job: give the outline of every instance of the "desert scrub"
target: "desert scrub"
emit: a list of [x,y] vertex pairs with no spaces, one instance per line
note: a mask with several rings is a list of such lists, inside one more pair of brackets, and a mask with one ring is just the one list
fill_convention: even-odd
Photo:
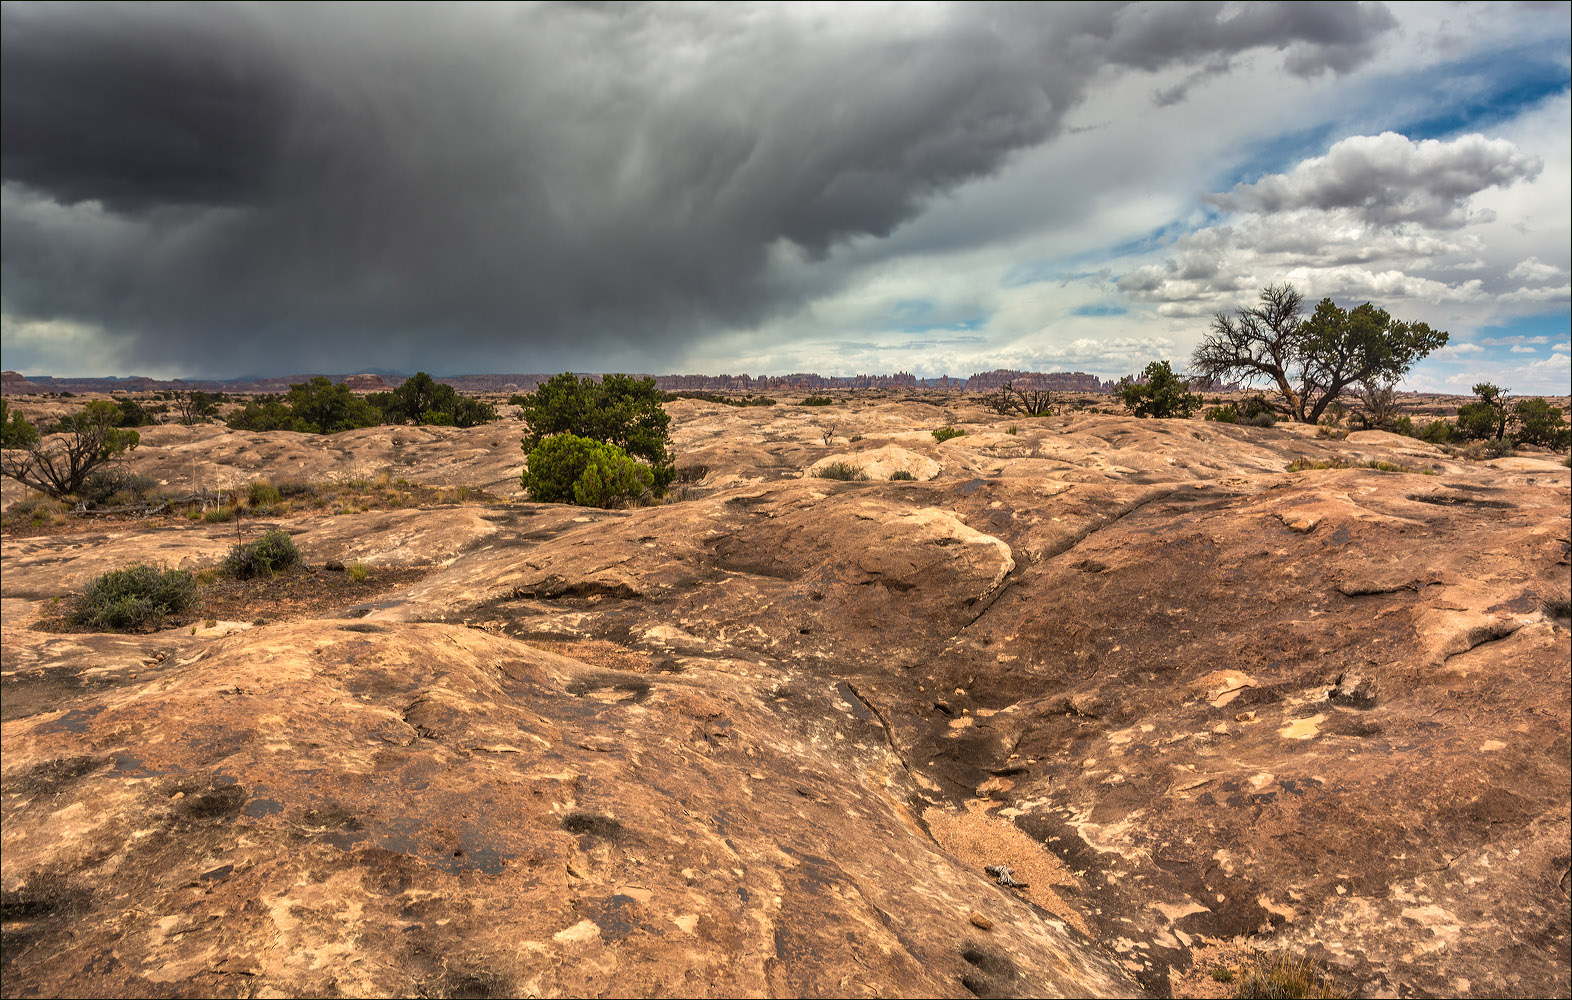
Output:
[[1311,998],[1330,1000],[1342,995],[1333,991],[1329,980],[1316,974],[1306,959],[1278,956],[1247,969],[1238,978],[1233,996],[1239,1000],[1307,1000]]
[[1393,463],[1382,461],[1352,462],[1342,459],[1312,460],[1301,458],[1295,460],[1286,467],[1287,472],[1336,469],[1372,469],[1380,472],[1434,475],[1434,470],[1418,470]]
[[916,481],[915,475],[909,471],[905,470],[897,470],[889,476],[890,481]]
[[941,443],[948,440],[965,435],[966,431],[950,426],[934,429],[931,433],[935,440]]
[[252,542],[238,544],[232,547],[222,566],[225,573],[241,579],[270,576],[301,562],[301,554],[287,531],[276,529],[267,532]]
[[847,462],[834,462],[821,467],[815,474],[817,478],[844,481],[867,481],[870,476],[860,467]]
[[282,500],[282,492],[267,479],[263,478],[252,482],[248,488],[247,495],[251,507],[265,509],[278,505]]
[[357,583],[364,582],[369,578],[370,574],[369,568],[365,564],[356,562],[349,565],[346,570],[347,575],[350,580]]
[[68,505],[52,499],[43,493],[34,492],[29,496],[12,504],[4,513],[0,520],[6,528],[21,525],[40,527],[51,523],[56,516],[68,513],[70,509]]
[[800,405],[807,406],[826,406],[833,405],[834,401],[831,397],[815,395],[810,395],[804,399]]
[[133,564],[118,570],[109,572],[93,580],[81,596],[70,618],[77,625],[110,631],[156,627],[168,615],[184,612],[196,603],[197,585],[190,572],[140,564]]
[[222,523],[232,521],[235,516],[234,508],[227,506],[212,507],[201,514],[202,519],[209,523]]

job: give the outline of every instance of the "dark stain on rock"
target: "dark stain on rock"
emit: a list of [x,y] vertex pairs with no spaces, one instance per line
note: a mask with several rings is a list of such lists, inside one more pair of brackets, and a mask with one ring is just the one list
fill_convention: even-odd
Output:
[[568,832],[598,839],[611,840],[620,839],[627,831],[617,820],[604,815],[580,811],[574,811],[566,815],[561,822],[561,828]]

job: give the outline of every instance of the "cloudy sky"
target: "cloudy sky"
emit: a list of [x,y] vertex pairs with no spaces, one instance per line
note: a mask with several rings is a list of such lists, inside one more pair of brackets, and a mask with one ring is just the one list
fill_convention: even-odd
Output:
[[1572,250],[1572,7],[1566,4],[655,5],[111,5],[4,3],[0,61],[4,367],[41,374],[235,375],[425,369],[440,373],[576,370],[966,374],[1002,366],[1122,375],[1157,357],[1183,362],[1217,310],[1243,305],[1274,280],[1350,305],[1367,301],[1451,332],[1452,345],[1413,371],[1411,387],[1463,391],[1485,377],[1519,391],[1568,392]]

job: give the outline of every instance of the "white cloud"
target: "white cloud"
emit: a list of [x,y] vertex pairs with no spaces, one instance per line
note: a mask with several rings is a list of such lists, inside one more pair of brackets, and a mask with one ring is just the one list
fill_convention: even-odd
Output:
[[1507,277],[1523,281],[1548,281],[1562,276],[1564,272],[1562,268],[1541,262],[1537,257],[1530,257],[1521,261],[1507,273]]
[[1433,229],[1460,227],[1467,222],[1466,200],[1486,188],[1506,186],[1538,176],[1544,161],[1519,150],[1511,141],[1472,134],[1445,141],[1429,139],[1417,142],[1391,131],[1376,136],[1353,136],[1335,143],[1326,155],[1305,160],[1287,173],[1268,175],[1253,183],[1236,185],[1230,192],[1212,195],[1207,199],[1229,211],[1275,213],[1305,208],[1322,210],[1351,209],[1366,221],[1380,226],[1412,221]]

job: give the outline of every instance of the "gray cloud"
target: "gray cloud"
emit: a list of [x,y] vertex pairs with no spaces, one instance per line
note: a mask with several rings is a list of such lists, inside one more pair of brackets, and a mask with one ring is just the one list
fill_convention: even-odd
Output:
[[1376,136],[1353,136],[1335,143],[1325,156],[1306,160],[1287,173],[1269,175],[1252,184],[1240,184],[1227,193],[1210,196],[1208,200],[1227,210],[1276,213],[1300,209],[1355,209],[1366,222],[1382,225],[1413,222],[1432,229],[1456,228],[1468,221],[1465,208],[1466,199],[1486,189],[1536,177],[1544,165],[1539,158],[1521,152],[1511,141],[1473,134],[1446,141],[1412,141],[1397,133],[1386,132]]
[[138,361],[202,372],[422,366],[437,369],[592,367],[607,355],[657,366],[670,347],[713,329],[751,325],[810,291],[779,279],[769,264],[780,253],[818,259],[848,239],[885,237],[956,185],[994,173],[1016,152],[1051,140],[1099,70],[1219,65],[1251,48],[1282,50],[1292,73],[1341,72],[1369,57],[1371,41],[1393,23],[1381,5],[988,6],[852,12],[753,6],[196,6],[8,5],[0,9],[0,153],[4,313],[15,318],[101,324]]

